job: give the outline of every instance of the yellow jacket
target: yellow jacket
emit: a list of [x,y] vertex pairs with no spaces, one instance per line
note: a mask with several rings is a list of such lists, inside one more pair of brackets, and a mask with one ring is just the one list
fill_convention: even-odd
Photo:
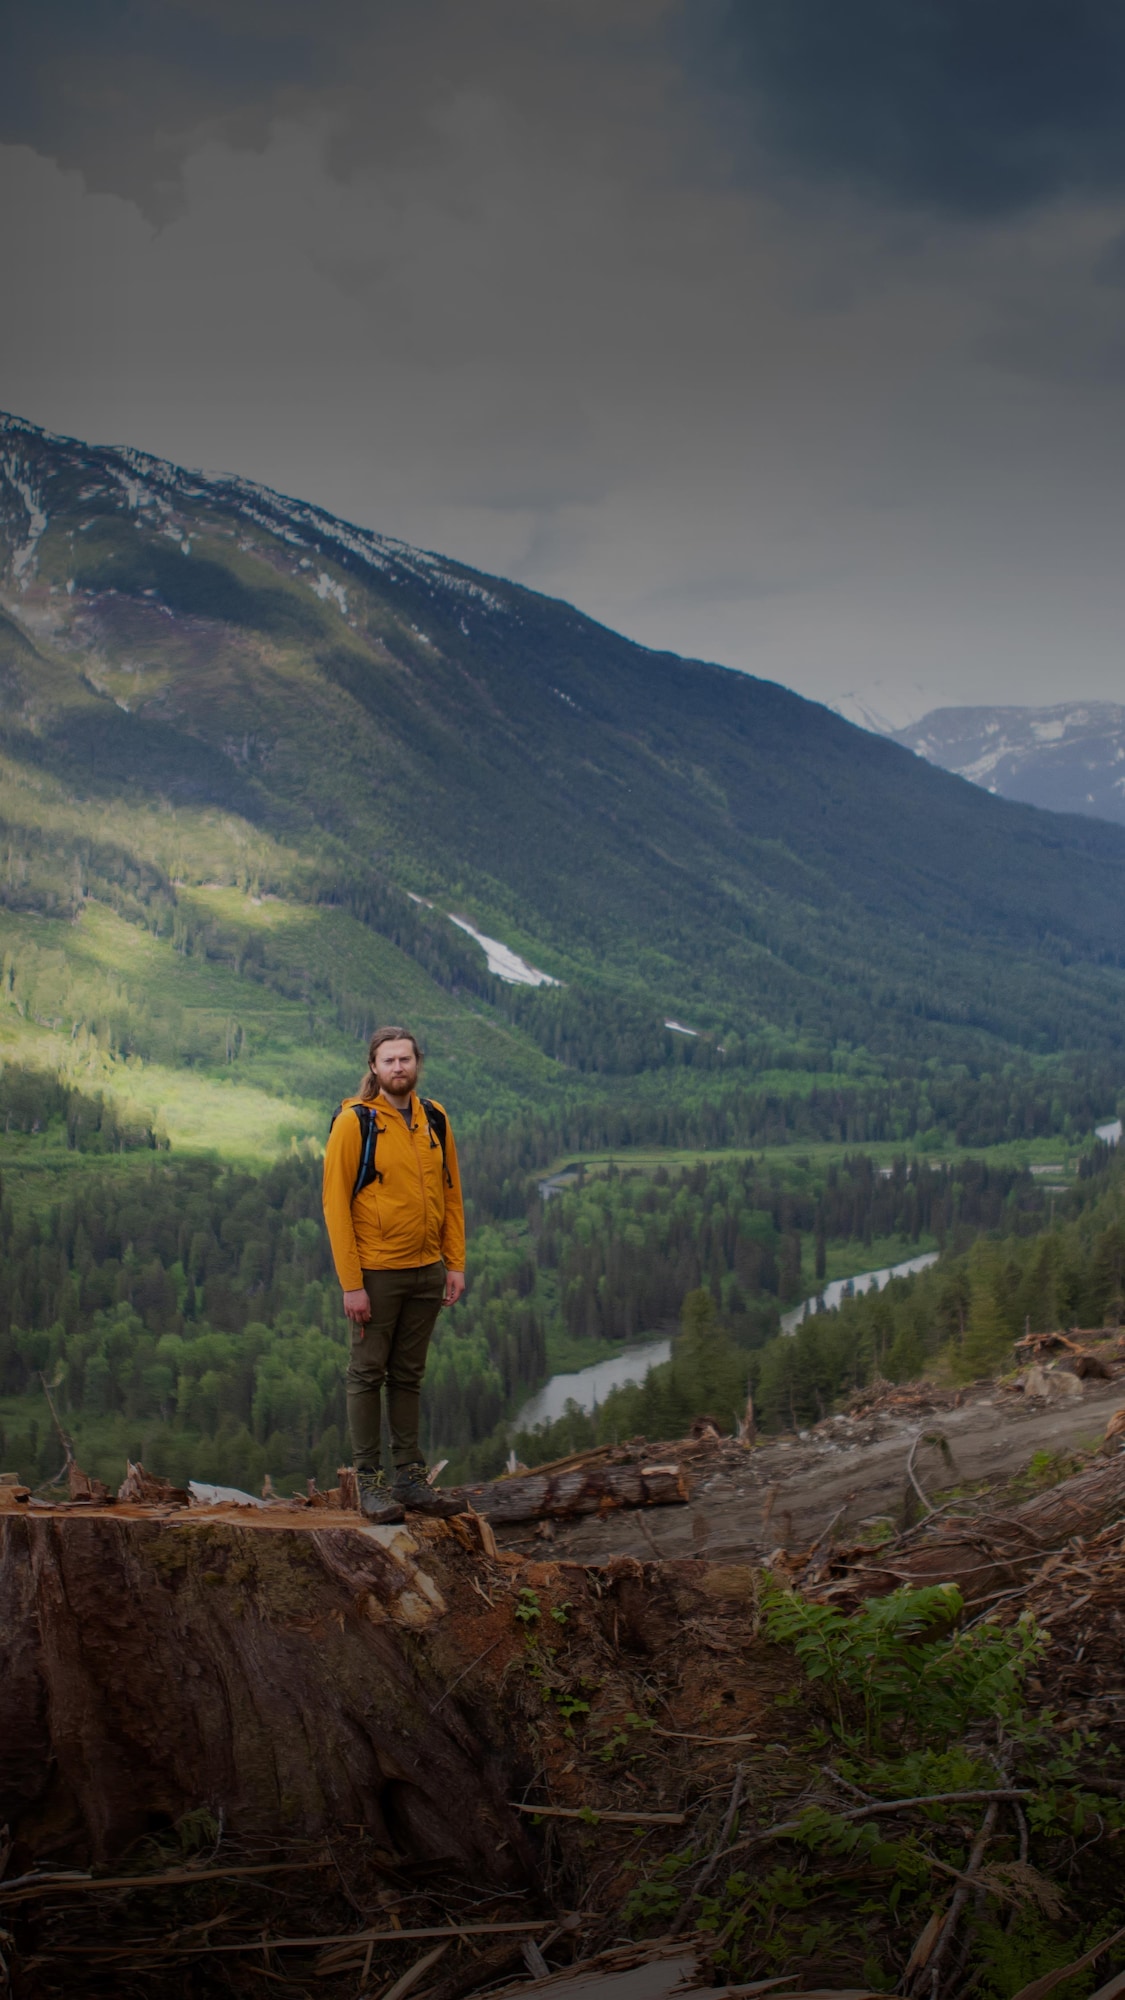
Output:
[[451,1125],[446,1127],[446,1159],[451,1185],[444,1179],[441,1149],[435,1136],[433,1142],[416,1092],[410,1100],[411,1130],[404,1117],[381,1093],[372,1103],[379,1122],[375,1159],[380,1178],[351,1198],[361,1155],[361,1127],[351,1108],[362,1099],[346,1098],[328,1136],[323,1173],[323,1208],[338,1279],[345,1292],[362,1289],[364,1269],[397,1269],[420,1266],[443,1259],[448,1269],[465,1270],[464,1212],[456,1148]]

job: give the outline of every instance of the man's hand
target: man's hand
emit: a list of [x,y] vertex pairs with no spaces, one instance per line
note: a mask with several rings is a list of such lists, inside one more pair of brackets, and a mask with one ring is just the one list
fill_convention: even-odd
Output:
[[343,1292],[343,1307],[346,1315],[352,1323],[355,1337],[362,1339],[364,1335],[365,1324],[370,1318],[370,1302],[366,1288]]
[[462,1271],[447,1270],[443,1299],[443,1305],[452,1307],[463,1295],[466,1288],[466,1274]]

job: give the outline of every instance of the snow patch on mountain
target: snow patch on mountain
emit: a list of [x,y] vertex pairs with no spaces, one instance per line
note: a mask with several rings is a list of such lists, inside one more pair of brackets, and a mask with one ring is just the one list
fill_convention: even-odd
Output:
[[336,603],[341,613],[347,615],[348,606],[346,590],[341,584],[331,578],[326,571],[321,570],[316,579],[310,585],[315,594],[322,602],[330,600]]
[[44,502],[33,486],[29,467],[12,452],[0,456],[0,469],[7,483],[22,503],[28,522],[26,537],[13,547],[11,559],[12,575],[21,588],[26,587],[33,573],[38,543],[48,524],[49,517]]
[[532,986],[559,985],[561,981],[530,965],[521,957],[501,942],[479,932],[467,919],[450,914],[450,921],[473,938],[484,949],[489,971],[505,982]]

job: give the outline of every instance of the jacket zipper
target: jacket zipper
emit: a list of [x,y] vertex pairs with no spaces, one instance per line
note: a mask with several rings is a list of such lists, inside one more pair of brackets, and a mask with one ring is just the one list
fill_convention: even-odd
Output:
[[422,1246],[425,1250],[428,1233],[428,1204],[424,1177],[419,1150],[415,1142],[414,1107],[412,1098],[411,1105],[411,1126],[409,1136],[418,1175],[422,1202],[423,1242]]

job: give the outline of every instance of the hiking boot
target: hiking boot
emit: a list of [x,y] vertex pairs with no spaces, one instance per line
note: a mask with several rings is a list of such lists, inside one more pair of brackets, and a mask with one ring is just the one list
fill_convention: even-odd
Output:
[[357,1469],[356,1474],[360,1510],[364,1517],[374,1523],[386,1525],[401,1523],[404,1519],[403,1505],[389,1485],[382,1471],[374,1472]]
[[406,1510],[447,1518],[467,1511],[467,1501],[453,1493],[443,1493],[428,1483],[428,1470],[424,1462],[420,1461],[397,1470],[392,1491],[394,1497]]

